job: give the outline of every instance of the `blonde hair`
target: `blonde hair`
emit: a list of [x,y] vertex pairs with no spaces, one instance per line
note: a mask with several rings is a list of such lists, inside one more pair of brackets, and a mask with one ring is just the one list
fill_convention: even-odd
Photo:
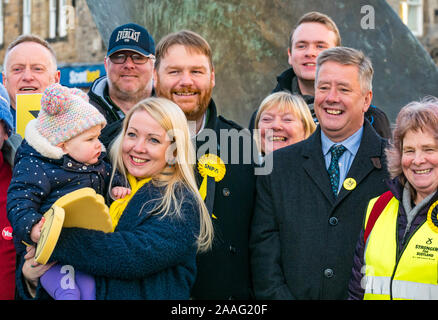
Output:
[[[292,94],[286,91],[281,91],[268,95],[261,103],[258,110],[256,115],[254,128],[259,130],[259,123],[262,113],[274,107],[278,107],[281,113],[289,112],[300,119],[303,125],[305,137],[306,140],[315,130],[316,126],[308,106],[304,100],[301,96]],[[261,143],[259,134],[255,134],[254,138],[260,150],[261,150]]]
[[113,165],[113,170],[110,183],[111,187],[116,168],[124,177],[126,182],[128,173],[123,162],[122,155],[122,143],[128,127],[131,118],[134,113],[141,111],[146,111],[151,117],[155,119],[166,132],[171,140],[171,145],[174,149],[168,148],[166,155],[166,161],[174,163],[164,168],[160,173],[152,177],[152,183],[157,186],[166,188],[160,204],[155,208],[160,210],[155,214],[161,214],[165,216],[169,214],[174,214],[179,215],[182,201],[176,197],[176,196],[182,185],[188,188],[193,195],[198,205],[200,213],[200,232],[197,239],[198,251],[205,251],[211,248],[213,237],[213,227],[210,216],[202,198],[198,190],[194,174],[195,154],[194,148],[191,140],[186,117],[180,108],[174,103],[168,99],[152,97],[141,101],[132,108],[125,117],[122,130],[115,140],[110,151],[110,155]]

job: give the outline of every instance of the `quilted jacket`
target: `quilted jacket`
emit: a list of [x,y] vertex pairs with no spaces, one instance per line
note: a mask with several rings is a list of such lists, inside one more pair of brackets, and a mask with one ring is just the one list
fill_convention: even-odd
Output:
[[109,182],[110,174],[110,165],[104,162],[105,152],[101,154],[97,163],[93,165],[85,165],[76,161],[62,152],[60,148],[54,147],[34,129],[34,123],[30,123],[26,129],[25,138],[17,151],[12,179],[8,190],[7,201],[7,213],[13,229],[14,243],[18,254],[24,253],[24,246],[21,241],[31,244],[30,233],[32,226],[38,222],[44,214],[58,198],[79,188],[90,187],[100,194],[105,195],[107,191],[106,187]]

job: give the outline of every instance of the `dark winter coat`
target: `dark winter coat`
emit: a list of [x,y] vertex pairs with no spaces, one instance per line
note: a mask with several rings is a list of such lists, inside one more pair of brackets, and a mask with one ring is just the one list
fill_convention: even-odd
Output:
[[[202,148],[204,141],[203,132],[208,134],[208,130],[203,130],[198,134],[196,143],[198,160],[206,153],[215,153],[225,162],[226,174],[222,180],[215,182],[213,178],[209,178],[206,204],[211,214],[215,232],[215,240],[211,251],[198,255],[198,274],[191,296],[196,299],[248,299],[252,297],[252,291],[250,277],[249,252],[249,229],[254,207],[255,187],[254,165],[251,159],[251,137],[248,131],[243,132],[241,127],[233,122],[225,119],[217,114],[215,103],[212,99],[207,111],[208,119],[204,128],[215,132],[217,148],[213,150],[206,150]],[[221,134],[240,133],[242,138],[233,146],[232,139],[220,140]],[[250,153],[250,161],[243,160],[245,148]],[[203,181],[197,170],[198,187]],[[239,155],[235,164],[231,163],[232,157]],[[212,142],[207,137],[206,142]]]
[[99,110],[104,116],[108,124],[102,129],[101,134],[99,138],[107,149],[110,144],[122,129],[123,120],[125,116],[122,110],[109,98],[108,83],[107,76],[103,76],[95,80],[92,85],[88,93],[89,98],[89,102]]
[[387,177],[386,162],[384,151],[386,143],[375,131],[365,120],[361,144],[346,177],[355,178],[357,185],[352,191],[342,188],[337,198],[333,198],[329,177],[322,152],[320,126],[308,139],[298,143],[275,151],[268,156],[273,157],[273,173],[258,177],[256,205],[251,232],[251,263],[255,296],[259,299],[346,299],[348,284],[350,279],[354,250],[363,221],[365,209],[370,199],[383,193],[387,188],[384,181]]
[[[151,183],[146,183],[133,197],[124,211],[113,234],[77,228],[63,228],[61,234],[51,258],[63,265],[69,265],[90,275],[94,276],[96,283],[96,300],[128,300],[189,299],[196,272],[196,255],[197,249],[196,240],[199,233],[199,210],[196,202],[190,191],[183,186],[175,195],[181,202],[180,217],[169,214],[165,216],[156,213],[156,207],[164,192],[163,188],[156,187]],[[21,280],[17,285],[18,290],[25,294],[25,298],[30,298],[25,293],[24,285]],[[36,298],[47,297],[39,284]]]

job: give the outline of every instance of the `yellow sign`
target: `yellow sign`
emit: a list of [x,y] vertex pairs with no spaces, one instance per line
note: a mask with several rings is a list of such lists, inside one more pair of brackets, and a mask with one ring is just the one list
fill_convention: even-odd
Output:
[[50,257],[55,247],[57,241],[61,232],[62,227],[65,216],[65,211],[61,208],[55,205],[53,205],[44,215],[45,221],[43,226],[41,230],[40,238],[36,249],[35,256],[35,261],[41,264],[46,264]]
[[357,184],[355,179],[352,178],[348,178],[344,180],[343,187],[347,190],[351,191],[351,190],[355,189]]
[[42,93],[35,93],[33,94],[17,94],[16,97],[16,132],[24,138],[25,129],[28,123],[33,119],[37,118],[39,111],[41,107],[41,101]]
[[46,264],[50,257],[54,249],[59,237],[62,227],[69,228],[75,227],[101,231],[106,233],[111,232],[113,228],[108,208],[102,195],[96,193],[94,189],[86,187],[76,190],[69,193],[58,199],[44,215],[45,221],[41,231],[41,235],[36,248],[35,259],[39,264]]

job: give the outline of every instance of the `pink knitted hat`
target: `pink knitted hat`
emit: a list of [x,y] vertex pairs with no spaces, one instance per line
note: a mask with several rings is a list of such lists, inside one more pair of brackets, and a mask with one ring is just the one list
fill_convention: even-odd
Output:
[[88,103],[88,97],[84,92],[79,89],[73,88],[71,89],[56,83],[47,87],[42,95],[41,104],[41,109],[38,115],[36,127],[39,133],[47,139],[52,145],[56,146],[60,143],[66,141],[97,125],[102,125],[103,128],[107,123],[104,117],[95,107]]

